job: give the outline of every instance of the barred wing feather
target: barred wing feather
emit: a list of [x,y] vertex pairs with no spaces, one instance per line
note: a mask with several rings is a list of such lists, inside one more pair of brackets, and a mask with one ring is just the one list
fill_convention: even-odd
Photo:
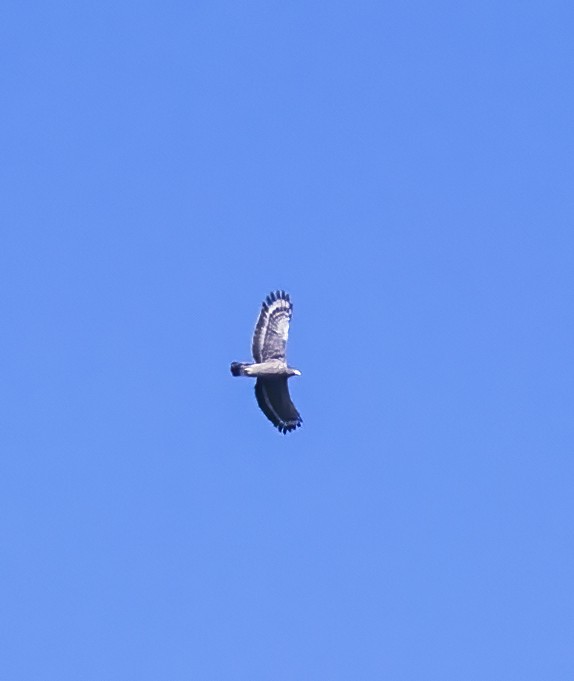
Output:
[[255,389],[256,398],[259,406],[267,418],[284,434],[297,428],[302,425],[302,420],[290,397],[286,377],[270,378],[263,378],[259,377],[256,382]]
[[292,315],[293,307],[288,293],[284,291],[276,291],[268,295],[262,306],[255,328],[252,345],[252,353],[256,362],[263,362],[274,359],[286,362],[286,345],[288,337],[289,325]]

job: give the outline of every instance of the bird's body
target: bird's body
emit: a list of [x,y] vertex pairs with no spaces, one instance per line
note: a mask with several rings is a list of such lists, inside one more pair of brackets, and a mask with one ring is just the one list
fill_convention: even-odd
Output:
[[270,360],[262,363],[241,363],[233,362],[231,366],[231,371],[234,376],[268,377],[272,376],[275,377],[284,376],[288,377],[294,375],[301,375],[298,370],[287,367],[285,363],[278,360]]
[[294,430],[302,424],[302,420],[290,398],[287,383],[288,377],[301,375],[300,371],[287,365],[286,356],[286,344],[293,307],[288,294],[283,291],[271,292],[263,303],[255,328],[252,344],[254,363],[246,363],[232,362],[231,373],[235,376],[249,376],[257,378],[255,389],[257,402],[268,419],[283,433]]

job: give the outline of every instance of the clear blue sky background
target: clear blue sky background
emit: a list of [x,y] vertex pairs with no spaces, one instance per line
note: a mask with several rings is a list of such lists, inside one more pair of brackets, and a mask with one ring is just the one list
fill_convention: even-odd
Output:
[[[574,11],[570,2],[141,2],[8,2],[0,8],[1,137],[0,678],[9,681],[388,679],[394,681],[571,681],[574,677],[574,318]],[[252,382],[230,377],[229,361],[249,358],[252,327],[262,298],[275,287],[288,289],[296,303],[288,357],[304,374],[291,380],[291,392],[305,422],[298,432],[282,437],[256,408]]]

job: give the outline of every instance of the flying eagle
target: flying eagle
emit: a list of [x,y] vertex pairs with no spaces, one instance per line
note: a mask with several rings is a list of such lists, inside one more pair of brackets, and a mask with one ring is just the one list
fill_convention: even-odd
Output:
[[293,307],[288,293],[279,290],[269,294],[264,301],[255,327],[252,344],[252,352],[255,363],[244,363],[232,362],[231,367],[232,376],[247,376],[256,377],[255,394],[259,406],[267,418],[284,434],[302,425],[302,420],[289,395],[287,380],[290,376],[300,376],[302,372],[287,365],[286,356],[286,345],[288,337],[289,325],[292,315]]

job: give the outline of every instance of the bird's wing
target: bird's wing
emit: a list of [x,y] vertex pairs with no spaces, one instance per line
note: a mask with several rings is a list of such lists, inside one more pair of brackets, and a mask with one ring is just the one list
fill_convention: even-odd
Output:
[[267,417],[283,434],[293,430],[302,425],[302,420],[290,397],[287,382],[287,377],[283,376],[274,378],[258,378],[255,385],[255,392],[257,401],[260,408]]
[[288,294],[283,291],[276,291],[268,295],[262,306],[255,328],[252,344],[252,353],[255,361],[259,363],[274,359],[286,362],[286,345],[288,337],[289,325],[292,315],[293,307]]

